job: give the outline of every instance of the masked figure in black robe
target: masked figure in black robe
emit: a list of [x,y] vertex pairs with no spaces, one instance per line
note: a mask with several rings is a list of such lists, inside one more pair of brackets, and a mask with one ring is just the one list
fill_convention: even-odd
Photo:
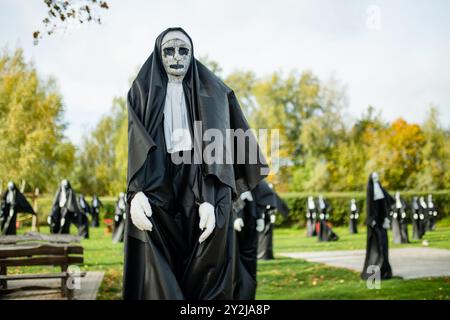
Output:
[[9,182],[6,190],[3,194],[1,199],[0,208],[0,235],[15,235],[17,232],[16,227],[17,213],[29,213],[35,215],[35,213],[32,207],[23,194],[18,190],[16,186],[13,182]]
[[428,201],[427,205],[428,209],[427,230],[428,231],[434,231],[436,228],[436,219],[438,215],[437,209],[435,207],[432,199],[432,195],[430,193],[428,196]]
[[394,200],[389,194],[381,185],[379,181],[378,174],[375,172],[370,175],[367,186],[366,200],[367,220],[367,241],[366,254],[364,266],[361,276],[363,279],[367,279],[379,271],[380,279],[388,279],[392,277],[392,270],[389,262],[388,245],[388,238],[387,229],[389,229],[389,216],[390,208]]
[[78,202],[80,210],[79,214],[75,214],[75,219],[78,229],[78,235],[85,239],[89,239],[89,215],[92,212],[90,207],[85,199],[83,194],[80,194],[78,198]]
[[307,202],[306,215],[306,219],[307,237],[312,237],[317,235],[316,228],[316,222],[317,212],[316,207],[313,196],[309,196]]
[[103,205],[97,195],[94,195],[91,202],[91,226],[95,228],[99,227],[100,225],[100,210]]
[[359,216],[359,210],[356,204],[356,200],[355,199],[351,199],[350,208],[350,209],[349,230],[350,234],[357,234],[358,232],[357,228],[358,224]]
[[397,244],[404,243],[409,243],[406,215],[406,208],[407,210],[406,202],[400,197],[400,193],[396,191],[395,197],[395,201],[392,207],[392,218],[391,220],[393,236],[393,242]]
[[[236,198],[243,192],[251,190],[267,175],[268,169],[232,90],[203,65],[194,58],[192,41],[182,28],[172,28],[165,31],[157,38],[153,52],[142,67],[128,94],[128,116],[129,120],[127,198],[129,211],[125,243],[124,299],[233,299],[233,243],[232,198]],[[236,136],[230,137],[230,129],[250,133],[240,143],[236,143]]]
[[332,230],[330,225],[328,221],[332,208],[326,200],[325,200],[321,194],[318,199],[318,204],[317,206],[319,210],[319,228],[317,236],[318,236],[318,241],[323,242],[336,241],[340,238]]
[[421,237],[419,238],[422,238],[425,234],[427,230],[427,225],[428,221],[427,220],[429,213],[428,205],[425,199],[422,195],[419,199],[419,229]]
[[257,265],[258,232],[262,232],[264,228],[264,210],[258,207],[255,191],[247,191],[241,194],[240,200],[244,202],[240,210],[236,210],[236,204],[235,207],[236,213],[234,223],[234,228],[236,231],[236,237],[237,241],[235,245],[236,255],[236,285],[234,289],[234,299],[251,300],[255,299],[257,281],[256,277]]
[[125,195],[122,191],[119,195],[119,197],[116,202],[115,209],[114,223],[113,240],[114,243],[123,242],[124,238],[125,231],[126,213],[126,202]]
[[417,196],[414,196],[412,201],[411,208],[411,214],[412,214],[411,218],[413,229],[413,239],[415,240],[419,240],[422,238],[422,234],[420,225],[420,221],[419,214],[420,214],[419,201]]
[[264,187],[265,188],[261,190],[265,190],[262,197],[258,197],[257,203],[264,208],[264,230],[258,234],[258,253],[257,258],[261,260],[267,260],[274,259],[273,248],[273,226],[276,220],[276,213],[277,211],[282,214],[286,218],[289,213],[289,209],[287,205],[278,195],[273,189],[272,185],[262,182]]
[[51,233],[68,234],[70,233],[70,227],[71,223],[77,224],[76,218],[80,212],[80,211],[75,193],[71,187],[69,180],[63,179],[61,184],[57,191],[52,205],[52,209],[51,214],[48,218],[48,222],[50,226]]

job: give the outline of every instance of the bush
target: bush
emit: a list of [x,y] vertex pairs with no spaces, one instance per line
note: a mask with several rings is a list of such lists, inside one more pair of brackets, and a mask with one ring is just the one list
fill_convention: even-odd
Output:
[[[334,192],[330,193],[321,193],[330,204],[333,210],[330,215],[330,221],[334,226],[348,225],[350,202],[352,198],[356,199],[357,205],[360,211],[360,217],[359,221],[362,225],[365,221],[366,216],[365,201],[365,192]],[[281,217],[276,220],[276,226],[292,226],[303,227],[306,223],[306,215],[307,196],[319,197],[319,193],[280,193],[280,195],[286,202],[290,209],[289,217],[285,218]],[[450,214],[450,190],[441,190],[443,191],[425,192],[420,192],[410,191],[400,192],[409,207],[414,196],[426,196],[429,194],[433,194],[433,201],[439,213],[438,219],[441,219]],[[393,197],[396,192],[390,192]]]

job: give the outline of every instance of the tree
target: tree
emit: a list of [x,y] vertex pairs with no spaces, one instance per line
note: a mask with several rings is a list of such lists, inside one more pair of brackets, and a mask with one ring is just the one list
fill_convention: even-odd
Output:
[[125,110],[125,101],[121,98],[116,98],[113,100],[112,113],[102,117],[94,129],[82,138],[82,143],[77,155],[76,168],[74,174],[75,185],[77,189],[86,194],[113,195],[125,190],[126,184],[127,148],[127,116]]
[[38,187],[42,190],[48,190],[59,180],[68,175],[73,167],[75,148],[64,136],[65,125],[62,121],[63,111],[62,99],[54,80],[44,80],[39,77],[33,65],[25,61],[22,50],[18,49],[13,54],[5,50],[0,57],[0,146],[2,159],[0,163],[0,177],[15,181],[26,180],[29,187]]
[[[99,12],[101,10],[107,10],[109,7],[107,1],[91,0],[43,0],[44,4],[48,7],[47,15],[42,21],[47,35],[50,35],[60,28],[70,23],[79,23],[81,24],[91,22],[101,23]],[[33,32],[33,38],[36,45],[41,38],[44,32],[37,30]]]

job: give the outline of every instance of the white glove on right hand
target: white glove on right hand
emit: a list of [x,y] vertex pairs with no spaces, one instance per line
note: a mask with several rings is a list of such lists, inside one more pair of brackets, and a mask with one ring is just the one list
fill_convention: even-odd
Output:
[[384,219],[383,228],[387,230],[388,229],[390,229],[390,220],[387,218]]
[[264,224],[264,219],[257,219],[256,222],[256,230],[257,232],[261,232],[264,231],[265,223]]
[[244,223],[242,218],[236,218],[234,222],[234,228],[236,231],[241,232],[242,228],[243,226],[244,228]]
[[147,198],[143,192],[138,192],[134,197],[131,202],[130,207],[130,213],[131,219],[133,223],[138,229],[142,231],[146,230],[148,231],[152,231],[153,226],[149,219],[152,215],[152,211],[151,206]]
[[253,201],[253,199],[252,195],[250,191],[246,191],[244,192],[240,195],[240,199],[242,200]]
[[52,221],[51,216],[50,215],[49,217],[48,215],[47,222],[50,226]]

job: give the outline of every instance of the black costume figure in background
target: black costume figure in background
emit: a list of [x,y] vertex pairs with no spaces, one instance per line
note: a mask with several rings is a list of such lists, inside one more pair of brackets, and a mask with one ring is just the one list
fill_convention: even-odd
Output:
[[100,208],[104,206],[103,205],[99,198],[98,199],[97,195],[94,195],[92,200],[91,203],[91,209],[92,207],[91,214],[92,219],[91,222],[91,226],[95,228],[99,227],[100,225]]
[[17,232],[16,227],[17,213],[29,213],[35,215],[35,213],[32,207],[23,194],[18,190],[16,186],[13,182],[9,182],[6,190],[3,194],[1,199],[0,210],[0,235],[15,235]]
[[[249,128],[233,91],[203,65],[194,58],[192,41],[180,27],[165,30],[156,40],[154,50],[141,69],[128,94],[128,149],[127,201],[131,220],[127,218],[127,227],[125,243],[124,299],[231,299],[233,295],[233,242],[234,232],[231,218],[232,198],[236,198],[243,192],[252,190],[267,173],[268,168],[253,135],[247,135],[246,143],[236,143],[236,137],[229,138],[228,130],[242,129],[245,133]],[[224,156],[222,160],[210,161],[201,157],[210,145],[196,129],[211,133],[211,128],[224,139],[215,153],[216,157]],[[229,139],[234,141],[232,150],[226,147]],[[249,156],[257,162],[249,162]],[[251,156],[250,151],[258,153]]]
[[273,248],[273,226],[276,220],[276,215],[274,214],[278,211],[286,218],[289,213],[289,209],[287,205],[278,195],[273,189],[272,184],[265,184],[265,196],[261,197],[258,197],[257,203],[264,207],[264,230],[258,234],[258,251],[257,258],[261,260],[267,260],[274,259]]
[[69,180],[63,179],[61,184],[57,191],[52,205],[52,209],[51,214],[48,218],[48,222],[50,226],[51,233],[55,233],[66,234],[70,233],[70,226],[72,222],[77,223],[74,219],[80,212],[75,193],[71,187]]
[[424,197],[422,195],[419,199],[419,222],[421,238],[424,236],[427,230],[427,221],[429,209]]
[[357,228],[359,216],[359,210],[356,204],[356,200],[355,199],[351,199],[350,208],[350,209],[349,230],[350,234],[357,234],[358,232]]
[[316,227],[316,222],[317,212],[316,207],[313,196],[309,196],[307,202],[306,215],[307,237],[317,236]]
[[[388,279],[392,277],[392,270],[389,262],[388,247],[388,240],[387,229],[389,229],[389,210],[394,200],[381,185],[379,182],[378,174],[375,172],[370,175],[368,182],[366,192],[367,228],[367,242],[365,262],[361,276],[363,279],[367,279],[379,270],[380,274],[380,279]],[[371,269],[375,266],[380,270]]]
[[[234,299],[249,300],[254,300],[256,292],[257,251],[258,241],[258,233],[263,231],[264,227],[264,210],[258,207],[255,190],[251,191],[246,191],[240,195],[240,199],[244,204],[233,204],[236,213],[234,223],[234,228],[236,231],[236,242],[235,246],[236,254],[236,284],[233,296]],[[236,207],[241,208],[240,210],[236,210]]]
[[418,240],[422,239],[423,233],[423,229],[424,231],[423,225],[420,219],[420,212],[419,201],[417,196],[414,196],[412,201],[411,208],[412,217],[411,218],[413,229],[413,239]]
[[339,238],[332,230],[330,226],[327,221],[329,218],[329,214],[332,210],[332,208],[326,200],[325,200],[321,194],[318,199],[318,203],[317,205],[319,212],[319,228],[317,236],[318,236],[318,241],[324,242],[333,241],[337,241]]
[[393,242],[397,244],[404,243],[409,243],[408,231],[407,227],[406,214],[406,209],[407,207],[405,201],[400,197],[400,193],[396,191],[395,197],[395,201],[392,207],[392,218],[391,222],[392,224],[393,238]]
[[90,207],[86,201],[83,194],[79,194],[78,200],[80,211],[78,214],[75,214],[74,219],[77,225],[78,229],[78,235],[85,239],[89,239],[89,215],[92,212]]
[[428,201],[427,205],[428,209],[427,228],[427,231],[434,231],[436,227],[436,219],[438,214],[437,210],[434,205],[431,194],[429,194],[428,197]]
[[124,238],[125,231],[126,213],[126,202],[125,195],[122,191],[119,195],[119,197],[116,202],[115,208],[114,225],[114,229],[112,238],[114,243],[123,242]]

